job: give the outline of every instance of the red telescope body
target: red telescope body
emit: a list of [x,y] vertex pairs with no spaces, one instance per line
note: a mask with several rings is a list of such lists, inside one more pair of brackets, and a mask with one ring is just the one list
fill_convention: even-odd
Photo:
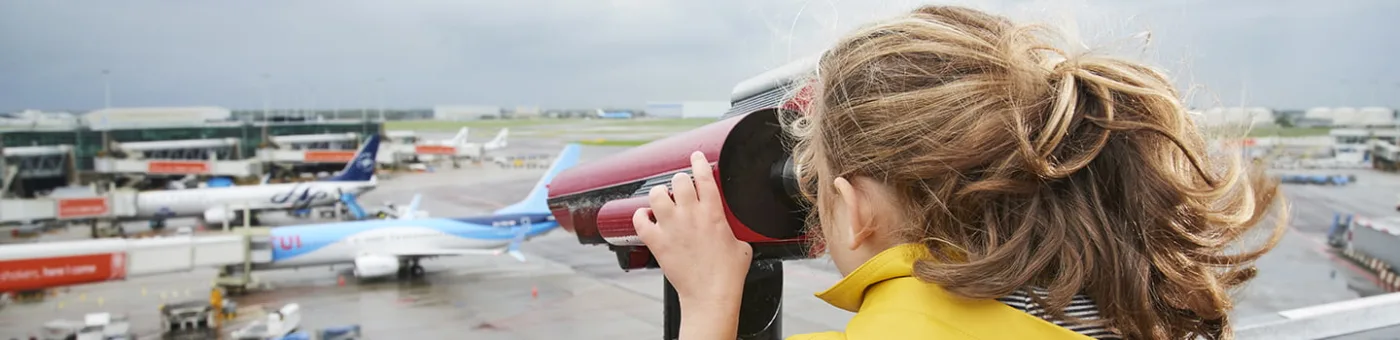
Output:
[[[738,315],[737,338],[743,340],[778,340],[783,336],[780,325],[783,295],[783,260],[809,257],[811,247],[806,237],[805,221],[810,210],[798,194],[798,166],[794,165],[780,122],[789,115],[804,113],[814,94],[806,85],[790,99],[788,90],[815,67],[817,58],[813,57],[794,62],[739,83],[731,94],[731,107],[724,119],[690,131],[573,167],[555,176],[549,186],[548,203],[555,220],[565,229],[575,234],[581,244],[604,244],[615,253],[622,269],[658,268],[658,264],[636,234],[631,218],[639,208],[649,207],[648,194],[656,186],[670,186],[670,180],[678,172],[691,171],[690,154],[702,151],[711,162],[709,170],[717,181],[728,223],[737,238],[750,244],[754,250],[753,261],[746,276]],[[679,339],[681,319],[679,294],[669,281],[663,278],[663,339]]]
[[786,259],[807,257],[804,221],[807,211],[797,192],[796,174],[780,124],[783,115],[796,112],[770,106],[726,119],[677,135],[641,146],[598,160],[576,166],[557,175],[549,185],[549,203],[554,216],[563,228],[574,233],[582,244],[607,244],[616,253],[623,270],[656,266],[636,234],[631,218],[636,210],[648,206],[647,194],[653,186],[669,185],[673,174],[690,171],[689,154],[701,150],[712,163],[712,170],[720,188],[728,221],[736,237],[753,245],[756,259]]

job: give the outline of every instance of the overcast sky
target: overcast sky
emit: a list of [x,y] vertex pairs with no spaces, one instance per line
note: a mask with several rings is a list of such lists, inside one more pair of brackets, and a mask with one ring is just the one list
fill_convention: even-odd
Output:
[[[103,69],[109,69],[113,107],[210,105],[234,108],[262,108],[264,83],[273,107],[376,107],[381,96],[388,107],[430,107],[436,105],[537,105],[545,107],[643,106],[647,101],[688,100],[726,100],[735,83],[798,57],[819,51],[852,27],[928,2],[867,0],[651,0],[259,1],[116,1],[0,0],[0,111],[26,108],[80,110],[103,107]],[[1138,46],[1149,31],[1151,51],[1132,55],[1158,64],[1174,73],[1182,85],[1197,85],[1193,100],[1199,105],[1219,104],[1299,108],[1343,105],[1400,107],[1400,0],[1154,0],[1080,1],[986,0],[954,1],[1020,19],[1078,25],[1077,32],[1094,46]]]

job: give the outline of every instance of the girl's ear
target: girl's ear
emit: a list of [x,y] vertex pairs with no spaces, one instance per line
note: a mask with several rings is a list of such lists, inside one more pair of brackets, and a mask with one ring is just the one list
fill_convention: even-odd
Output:
[[854,186],[845,178],[839,177],[834,180],[833,185],[837,195],[837,203],[845,213],[840,217],[846,220],[838,222],[839,228],[847,228],[841,232],[850,237],[845,240],[847,244],[837,246],[844,246],[851,250],[856,249],[868,242],[875,228],[869,209],[864,209],[866,195]]

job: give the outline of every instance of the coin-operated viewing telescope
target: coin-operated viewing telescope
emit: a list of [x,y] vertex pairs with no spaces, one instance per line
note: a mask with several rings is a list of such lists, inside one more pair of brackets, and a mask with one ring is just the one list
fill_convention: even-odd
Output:
[[[781,339],[779,322],[782,282],[782,260],[806,258],[812,246],[808,241],[804,221],[809,211],[797,191],[797,176],[801,167],[794,164],[789,151],[790,144],[779,125],[784,116],[797,114],[788,94],[794,91],[793,83],[802,73],[813,69],[815,58],[807,58],[739,83],[734,90],[731,108],[723,119],[699,128],[576,166],[557,175],[549,186],[549,205],[555,218],[563,228],[575,234],[582,245],[605,245],[614,252],[622,270],[657,268],[657,263],[636,234],[631,218],[636,210],[648,206],[648,193],[653,186],[669,185],[673,174],[690,171],[689,154],[702,151],[711,162],[728,221],[736,238],[751,244],[755,259],[749,273],[740,314],[739,335],[745,339]],[[676,339],[679,333],[679,306],[670,283],[665,282],[665,339]]]
[[696,150],[702,151],[713,163],[714,177],[722,194],[726,215],[736,237],[754,245],[756,259],[783,259],[805,257],[803,220],[805,212],[797,196],[794,168],[779,127],[779,115],[789,112],[781,109],[764,109],[713,123],[678,135],[654,142],[585,164],[559,174],[550,185],[551,208],[562,227],[574,233],[582,244],[605,244],[618,254],[619,265],[626,270],[656,267],[637,235],[632,220],[635,210],[648,206],[648,193],[653,186],[669,186],[673,174],[690,171],[689,155]]

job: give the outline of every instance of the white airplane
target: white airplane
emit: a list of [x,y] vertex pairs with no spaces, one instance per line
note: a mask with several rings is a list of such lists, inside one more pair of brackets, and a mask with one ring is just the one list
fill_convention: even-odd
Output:
[[468,128],[463,127],[453,139],[447,141],[437,142],[421,143],[421,145],[449,146],[454,147],[458,150],[474,150],[481,149],[485,151],[489,151],[501,149],[508,145],[507,140],[509,133],[509,128],[502,128],[494,138],[489,141],[482,143],[467,143]]
[[157,223],[171,217],[202,217],[206,223],[218,223],[240,220],[245,209],[255,214],[264,211],[298,210],[313,207],[333,205],[346,194],[358,196],[375,188],[377,181],[375,177],[375,159],[379,144],[379,135],[371,135],[352,159],[338,175],[327,179],[310,182],[238,186],[140,192],[136,197],[137,218],[149,219]]
[[[526,261],[518,246],[529,239],[559,228],[547,205],[547,186],[555,175],[577,163],[580,145],[570,143],[560,154],[524,200],[484,216],[457,218],[426,218],[418,217],[279,227],[271,230],[272,262],[254,269],[271,269],[344,264],[353,264],[356,278],[371,278],[397,274],[401,276],[421,276],[424,272],[419,263],[420,259],[440,256],[508,254],[520,261]],[[417,210],[416,199],[408,211]]]
[[422,143],[423,144],[437,145],[452,146],[463,144],[468,140],[469,132],[469,128],[463,126],[454,137],[450,139],[446,140],[441,140]]
[[459,155],[465,152],[469,154],[478,151],[489,151],[498,150],[504,148],[508,145],[507,140],[509,132],[508,128],[502,128],[494,138],[489,141],[482,143],[471,143],[467,142],[470,130],[466,127],[462,127],[454,137],[446,140],[426,141],[421,141],[415,144],[412,149],[404,149],[404,152],[416,152],[418,147],[450,147],[450,155],[438,154],[418,154],[414,157],[419,161],[426,162],[430,162],[454,155]]
[[[508,128],[502,128],[494,138],[487,142],[480,144],[480,147],[488,151],[501,149],[507,147],[507,139],[509,132]],[[470,143],[466,143],[466,147],[469,149],[476,146],[476,144]]]

